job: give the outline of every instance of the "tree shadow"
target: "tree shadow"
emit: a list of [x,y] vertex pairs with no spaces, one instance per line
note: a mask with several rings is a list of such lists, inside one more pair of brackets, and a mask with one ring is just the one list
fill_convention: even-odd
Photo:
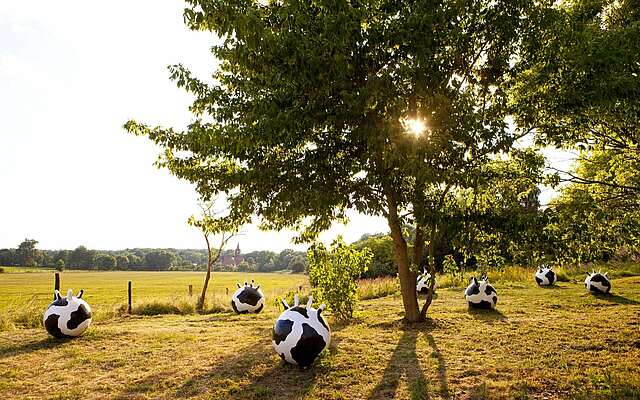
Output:
[[119,393],[116,399],[127,399],[152,392],[157,389],[160,384],[165,382],[175,375],[175,371],[164,371],[155,373],[136,380],[127,384],[127,389]]
[[409,384],[412,398],[429,399],[428,388],[428,383],[422,371],[419,360],[416,353],[416,341],[420,330],[411,327],[404,330],[400,339],[378,385],[374,388],[367,398],[368,400],[394,398],[400,383],[400,379],[404,376],[407,380]]
[[468,314],[477,320],[483,321],[489,324],[492,324],[496,322],[504,321],[509,318],[496,309],[486,310],[473,308],[468,306]]
[[51,337],[47,337],[47,338],[22,344],[15,347],[9,346],[4,348],[0,348],[0,359],[37,351],[45,349],[49,349],[59,347],[66,343],[71,342],[78,339],[71,338],[59,339]]
[[450,396],[448,384],[447,371],[446,363],[432,335],[428,333],[427,339],[433,351],[432,355],[434,355],[438,362],[438,375],[440,386],[440,392],[444,399],[448,399]]
[[568,288],[564,286],[560,286],[556,284],[549,286],[539,286],[538,284],[538,287],[544,290],[564,290],[568,289]]
[[310,368],[303,369],[285,362],[279,359],[273,349],[270,340],[261,340],[243,348],[234,355],[220,360],[216,360],[205,373],[193,376],[176,389],[174,396],[178,398],[188,398],[205,394],[211,397],[242,399],[267,398],[293,398],[302,397],[314,387],[317,377],[324,374],[328,374],[328,367],[323,364],[320,359],[334,353],[337,342],[333,339],[330,346]]
[[618,295],[612,294],[597,294],[593,293],[592,295],[597,298],[618,304],[625,305],[640,305],[640,302],[635,300],[629,299]]

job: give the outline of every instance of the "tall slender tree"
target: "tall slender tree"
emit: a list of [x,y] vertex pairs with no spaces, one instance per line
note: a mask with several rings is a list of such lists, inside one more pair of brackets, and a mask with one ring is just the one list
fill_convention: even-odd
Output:
[[[211,274],[212,266],[217,262],[229,240],[238,235],[238,225],[234,223],[231,219],[227,218],[219,212],[215,210],[215,199],[210,201],[204,201],[200,203],[201,213],[199,217],[191,216],[188,221],[189,225],[196,227],[200,230],[206,243],[207,253],[207,269],[201,294],[198,299],[196,306],[197,311],[202,311],[206,304],[206,295]],[[214,235],[218,235],[218,242],[219,244],[217,248],[212,248],[211,240]]]

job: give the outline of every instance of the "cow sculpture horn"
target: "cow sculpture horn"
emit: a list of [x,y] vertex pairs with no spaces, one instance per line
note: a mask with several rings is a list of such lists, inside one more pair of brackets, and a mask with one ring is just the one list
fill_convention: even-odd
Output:
[[311,308],[313,300],[313,296],[311,294],[308,299],[307,306],[306,304],[307,309]]
[[289,309],[290,307],[284,298],[283,300],[282,298],[281,302],[284,307],[285,310]]
[[72,289],[68,289],[67,296],[67,300],[70,301],[71,301],[73,297],[73,293]]
[[61,298],[59,290],[54,290],[54,300],[57,300]]
[[78,293],[77,298],[82,298],[83,292],[82,288],[79,292],[79,295]]
[[294,297],[294,307],[300,306],[299,305],[299,299],[298,294],[295,294]]

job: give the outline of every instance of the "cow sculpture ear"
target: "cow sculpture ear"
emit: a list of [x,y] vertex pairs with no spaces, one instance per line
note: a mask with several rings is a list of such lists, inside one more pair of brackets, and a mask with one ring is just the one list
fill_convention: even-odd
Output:
[[326,307],[326,304],[322,303],[324,304],[321,304],[318,308],[317,312],[318,316]]
[[472,283],[476,285],[478,284],[477,278],[475,277],[472,278]]
[[59,290],[54,290],[54,301],[57,300],[59,300],[61,297]]
[[284,300],[286,299],[282,299],[281,302],[285,310],[289,309],[290,307],[286,301]]
[[237,283],[237,287],[240,288],[241,288],[240,283]]
[[251,283],[250,285],[253,289],[254,284],[254,280],[251,280]]

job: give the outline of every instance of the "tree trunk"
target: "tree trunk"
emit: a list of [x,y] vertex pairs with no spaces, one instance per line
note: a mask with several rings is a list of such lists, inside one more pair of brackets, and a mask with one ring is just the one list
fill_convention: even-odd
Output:
[[198,311],[202,311],[204,309],[207,289],[208,287],[208,283],[210,279],[212,263],[212,257],[208,235],[204,235],[207,246],[208,256],[208,260],[207,271],[201,295],[197,303],[196,308]]
[[[432,276],[426,300],[420,312],[421,319],[426,319],[427,312],[433,300],[433,296],[435,287],[435,279],[436,273],[434,252],[438,226],[438,220],[437,215],[434,215],[431,225],[430,239],[428,251],[429,255],[428,271]],[[446,195],[451,188],[451,184],[448,184],[441,194],[436,210],[439,210],[443,205]]]
[[410,323],[423,321],[423,319],[420,314],[416,291],[416,277],[410,270],[410,264],[407,245],[406,241],[402,233],[395,195],[391,190],[385,190],[385,195],[387,200],[388,208],[387,218],[394,244],[394,248],[395,256],[398,267],[398,272],[405,315],[404,320]]
[[437,225],[433,223],[430,237],[429,248],[429,256],[428,271],[432,277],[425,302],[421,310],[420,314],[423,319],[426,318],[427,313],[430,306],[433,300],[433,295],[435,287],[435,276],[436,272],[435,265],[435,259],[433,255],[434,251],[436,234]]

